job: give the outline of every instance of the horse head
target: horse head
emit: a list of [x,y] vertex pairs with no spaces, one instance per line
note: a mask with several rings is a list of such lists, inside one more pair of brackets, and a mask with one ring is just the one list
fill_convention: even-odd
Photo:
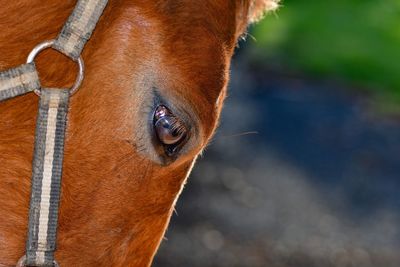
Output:
[[[212,0],[196,1],[146,0],[128,1],[116,0],[109,3],[82,55],[86,65],[86,77],[81,88],[71,99],[66,142],[56,258],[62,266],[149,266],[163,236],[175,204],[194,162],[210,140],[217,126],[228,83],[230,63],[238,38],[246,31],[247,25],[259,18],[265,11],[274,9],[278,3],[274,0]],[[30,178],[37,99],[32,93],[0,104],[0,250],[0,263],[12,265],[23,255],[29,202]],[[1,69],[20,64],[33,46],[41,41],[54,38],[73,8],[74,1],[61,1],[17,0],[1,2],[0,19],[0,65]],[[57,52],[47,51],[38,57],[37,63],[42,83],[48,85],[67,86],[74,79],[75,71],[73,63]]]

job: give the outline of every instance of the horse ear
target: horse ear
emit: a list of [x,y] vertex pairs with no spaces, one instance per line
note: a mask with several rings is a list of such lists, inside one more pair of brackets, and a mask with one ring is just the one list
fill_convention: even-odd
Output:
[[270,11],[272,11],[278,8],[279,4],[278,4],[280,0],[252,0],[250,5],[249,12],[249,22],[252,23],[256,22],[263,17],[264,14]]

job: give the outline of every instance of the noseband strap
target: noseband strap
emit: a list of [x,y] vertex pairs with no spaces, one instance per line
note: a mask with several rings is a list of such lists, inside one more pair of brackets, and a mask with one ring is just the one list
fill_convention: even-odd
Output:
[[[77,88],[73,90],[52,88],[52,89],[41,88],[37,71],[34,62],[29,63],[0,73],[0,101],[4,100],[34,91],[40,96],[39,111],[37,118],[34,152],[32,168],[32,174],[31,197],[29,213],[28,233],[26,244],[26,253],[17,264],[18,267],[29,266],[45,267],[58,266],[54,258],[58,220],[64,147],[69,98]],[[85,44],[89,39],[108,1],[104,0],[79,0],[72,13],[65,24],[61,32],[54,42],[44,42],[40,46],[49,43],[51,47],[63,53],[79,64],[81,77],[83,80],[83,63],[80,56]]]
[[15,68],[0,72],[0,101],[4,100],[36,90],[40,89],[40,84],[38,74],[35,67],[34,62],[29,64],[25,64]]

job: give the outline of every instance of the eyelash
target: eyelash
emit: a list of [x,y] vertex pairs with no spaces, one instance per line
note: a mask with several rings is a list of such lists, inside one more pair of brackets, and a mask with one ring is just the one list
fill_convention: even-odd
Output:
[[172,123],[172,129],[170,129],[174,132],[178,132],[176,133],[180,134],[186,130],[185,126],[176,118],[173,117],[172,120],[173,120]]

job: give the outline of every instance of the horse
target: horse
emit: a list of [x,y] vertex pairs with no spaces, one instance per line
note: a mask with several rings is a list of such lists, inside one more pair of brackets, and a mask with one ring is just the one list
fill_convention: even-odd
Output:
[[[261,17],[264,13],[277,7],[277,0],[214,0],[192,1],[154,0],[111,0],[108,5],[82,55],[86,65],[86,77],[80,89],[71,99],[64,158],[62,193],[60,205],[56,258],[61,266],[150,266],[168,225],[174,206],[197,157],[212,137],[217,125],[227,88],[230,63],[237,41],[245,32],[248,25]],[[39,102],[33,93],[0,103],[0,266],[13,266],[24,253],[31,183],[30,179],[34,140],[35,120]],[[38,42],[55,38],[75,5],[75,1],[0,0],[0,71],[23,63],[27,54]],[[46,50],[38,56],[36,63],[42,84],[59,87],[68,87],[75,78],[76,66],[68,58],[52,50]]]

